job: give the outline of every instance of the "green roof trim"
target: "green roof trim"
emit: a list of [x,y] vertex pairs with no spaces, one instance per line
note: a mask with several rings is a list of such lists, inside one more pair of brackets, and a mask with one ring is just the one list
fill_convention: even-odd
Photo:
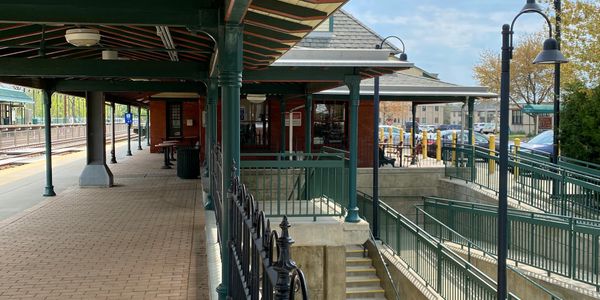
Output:
[[4,88],[0,87],[0,102],[10,102],[14,103],[33,104],[34,100],[23,92],[16,90],[8,88]]
[[528,104],[524,106],[523,107],[522,112],[529,114],[552,114],[554,111],[554,105],[552,104]]

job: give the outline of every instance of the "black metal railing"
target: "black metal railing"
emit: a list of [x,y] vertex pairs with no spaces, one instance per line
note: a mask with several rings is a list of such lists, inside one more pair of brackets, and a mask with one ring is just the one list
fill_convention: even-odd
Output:
[[[216,218],[222,222],[227,218],[229,225],[230,241],[225,250],[222,241],[221,246],[222,250],[229,251],[230,263],[228,296],[232,299],[295,299],[296,295],[301,295],[302,299],[308,299],[307,283],[304,274],[291,258],[290,248],[294,241],[289,235],[288,229],[290,225],[285,215],[279,225],[281,233],[271,229],[271,225],[264,212],[260,210],[258,205],[253,196],[237,175],[234,163],[232,172],[230,189],[223,201],[230,201],[230,210],[222,216]],[[215,214],[220,215],[222,206],[215,201],[216,207]]]
[[208,175],[212,177],[211,184],[211,195],[215,209],[215,214],[217,225],[217,235],[220,239],[221,235],[220,231],[221,225],[221,216],[220,212],[222,211],[222,171],[222,153],[221,148],[219,144],[215,144],[211,152],[212,166],[211,174]]

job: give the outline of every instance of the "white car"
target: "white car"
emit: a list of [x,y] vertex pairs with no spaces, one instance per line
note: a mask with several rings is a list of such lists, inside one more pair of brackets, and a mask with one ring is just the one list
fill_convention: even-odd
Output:
[[474,123],[473,126],[474,131],[477,132],[481,132],[482,128],[484,127],[486,123]]

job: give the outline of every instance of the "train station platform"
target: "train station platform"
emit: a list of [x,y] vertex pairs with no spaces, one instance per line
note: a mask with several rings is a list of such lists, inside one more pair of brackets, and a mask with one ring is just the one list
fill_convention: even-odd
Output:
[[[201,180],[181,180],[175,175],[176,169],[164,170],[160,168],[163,158],[162,154],[151,154],[146,151],[138,151],[130,158],[110,166],[114,176],[116,186],[112,188],[81,188],[75,184],[66,188],[55,197],[49,198],[30,208],[0,221],[0,299],[208,299],[208,286],[204,234],[204,212],[202,206]],[[43,186],[39,186],[31,193],[41,193]]]

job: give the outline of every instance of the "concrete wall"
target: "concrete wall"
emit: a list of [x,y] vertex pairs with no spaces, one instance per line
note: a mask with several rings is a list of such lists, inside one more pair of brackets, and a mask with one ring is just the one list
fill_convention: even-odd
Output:
[[319,300],[330,299],[335,300],[340,299],[345,299],[346,286],[345,285],[345,246],[300,246],[294,245],[291,249],[292,256],[298,267],[300,267],[306,277],[308,285],[310,299]]
[[[394,261],[390,260],[386,255],[379,256],[377,252],[377,246],[370,241],[366,243],[368,249],[370,258],[373,260],[373,264],[377,271],[377,275],[381,280],[382,286],[386,292],[385,295],[387,299],[395,299],[396,297],[392,284],[396,286],[400,299],[422,300],[429,299],[437,299],[437,297],[423,285],[412,277],[414,274],[397,261],[397,257],[393,257]],[[390,280],[384,266],[387,264],[391,279]]]
[[[444,168],[381,168],[379,171],[379,193],[380,199],[402,214],[412,219],[415,213],[414,205],[422,204],[422,196],[440,196],[439,182],[444,176]],[[373,177],[371,168],[362,168],[358,170],[357,185],[358,190],[370,195],[372,194],[372,183]]]
[[[414,221],[415,210],[414,205],[422,204],[422,197],[427,196],[434,196],[456,200],[477,203],[493,205],[498,205],[497,196],[495,193],[483,190],[476,185],[455,179],[451,180],[445,177],[444,172],[444,167],[440,168],[383,168],[379,169],[379,193],[380,199],[402,214]],[[358,190],[370,195],[372,194],[372,168],[362,168],[358,170],[357,187]],[[531,208],[520,206],[516,202],[509,199],[509,206],[521,209],[531,210]]]
[[[362,221],[358,223],[345,223],[343,218],[333,217],[321,217],[314,223],[311,218],[294,217],[288,219],[291,225],[289,233],[295,242],[291,249],[292,258],[301,269],[307,278],[310,298],[317,300],[330,300],[345,299],[346,288],[345,283],[346,278],[345,251],[345,245],[360,245],[369,239],[369,226],[367,222]],[[278,224],[281,218],[274,218],[271,224]]]

